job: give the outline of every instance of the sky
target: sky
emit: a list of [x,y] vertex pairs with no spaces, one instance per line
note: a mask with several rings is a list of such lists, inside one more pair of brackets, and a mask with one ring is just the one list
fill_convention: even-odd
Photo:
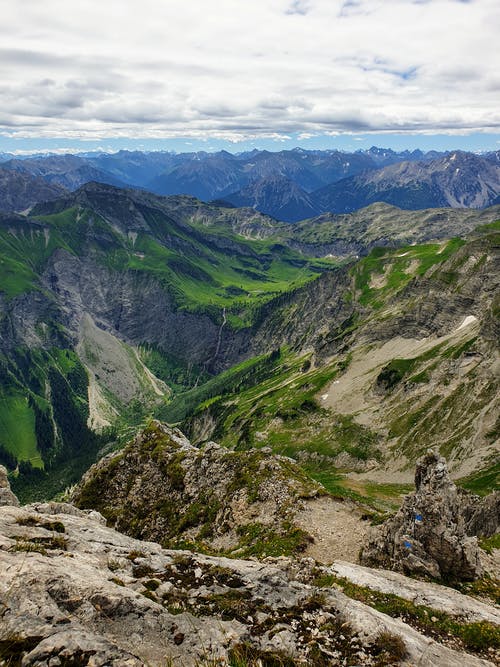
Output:
[[61,0],[0,0],[0,152],[117,150],[121,148],[152,150],[217,150],[223,148],[236,152],[255,147],[276,150],[291,147],[361,149],[375,145],[393,148],[492,150],[500,149],[500,52],[498,48],[499,0],[231,0],[80,0],[77,4]]

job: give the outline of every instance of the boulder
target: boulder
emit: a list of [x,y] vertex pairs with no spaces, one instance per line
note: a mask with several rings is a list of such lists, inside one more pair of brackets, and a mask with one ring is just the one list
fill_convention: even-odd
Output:
[[496,500],[490,497],[484,500],[458,489],[449,476],[445,459],[432,450],[417,462],[415,477],[415,492],[406,496],[398,513],[372,532],[366,545],[362,550],[360,558],[362,564],[400,571],[411,575],[415,574],[448,581],[473,580],[481,576],[480,551],[476,536],[470,536],[471,528],[479,529],[482,504],[486,506],[484,533],[491,534],[498,529],[499,514],[492,520]]

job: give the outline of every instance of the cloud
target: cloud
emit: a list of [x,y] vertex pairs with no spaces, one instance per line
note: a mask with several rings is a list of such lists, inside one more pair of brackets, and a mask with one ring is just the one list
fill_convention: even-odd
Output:
[[119,0],[87,0],[70,8],[63,0],[26,1],[5,7],[0,28],[0,129],[11,136],[72,138],[157,137],[223,138],[235,141],[255,137],[312,136],[320,133],[365,132],[448,132],[481,131],[500,127],[498,56],[496,27],[500,22],[498,1],[465,2],[456,0],[256,0],[252,3],[219,0],[210,13],[202,0],[158,2],[154,0],[129,0],[125,7]]
[[293,0],[289,6],[286,10],[286,14],[292,15],[294,14],[305,15],[309,12],[311,8],[309,0]]

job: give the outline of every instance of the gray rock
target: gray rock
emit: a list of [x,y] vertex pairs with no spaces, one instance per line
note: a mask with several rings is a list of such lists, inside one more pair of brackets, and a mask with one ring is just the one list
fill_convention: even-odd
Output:
[[24,656],[21,663],[22,667],[32,666],[37,667],[54,667],[67,664],[92,665],[92,667],[141,667],[144,663],[136,657],[118,647],[111,642],[90,632],[72,629],[57,632],[42,640],[34,649]]
[[493,624],[500,625],[500,608],[496,608],[471,596],[465,595],[454,589],[432,582],[425,582],[407,577],[399,573],[385,570],[377,570],[352,563],[340,561],[336,561],[333,565],[324,568],[325,573],[329,573],[358,585],[402,598],[411,602],[415,605],[429,607],[437,611],[443,612],[469,622],[478,622],[485,621]]
[[4,466],[0,465],[0,506],[10,505],[15,506],[19,506],[19,502],[17,498],[11,490],[7,475],[7,471]]
[[454,581],[477,579],[482,573],[477,537],[469,535],[472,528],[479,532],[481,525],[481,509],[483,505],[491,509],[485,513],[485,532],[490,535],[498,529],[500,515],[497,511],[495,518],[493,508],[498,506],[498,499],[480,499],[457,488],[450,478],[445,459],[430,450],[417,464],[415,476],[416,492],[406,496],[398,513],[372,532],[367,545],[363,548],[360,559],[362,564],[401,571],[407,574],[417,574]]
[[484,498],[463,492],[461,497],[462,503],[462,510],[467,534],[488,537],[492,536],[499,531],[500,504],[500,492],[496,491]]
[[[34,507],[0,506],[0,661],[14,657],[19,665],[51,667],[73,664],[118,667],[173,664],[188,667],[208,663],[230,665],[230,651],[245,646],[265,663],[267,657],[300,664],[340,664],[380,665],[380,653],[373,649],[382,632],[401,637],[406,653],[401,665],[468,667],[492,666],[488,661],[441,645],[397,619],[393,619],[331,588],[320,589],[293,578],[289,560],[277,558],[275,564],[222,558],[162,549],[158,544],[133,539],[104,526],[98,517],[67,511],[67,505],[55,505]],[[63,544],[48,527],[55,519],[64,525]]]

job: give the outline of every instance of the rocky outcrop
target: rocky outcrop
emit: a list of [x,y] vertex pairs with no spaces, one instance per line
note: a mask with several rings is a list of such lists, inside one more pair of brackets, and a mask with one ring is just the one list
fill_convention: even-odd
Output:
[[4,466],[0,465],[0,506],[18,506],[19,502],[16,496],[12,493],[8,479],[7,475],[7,471]]
[[83,478],[73,497],[75,504],[81,508],[97,509],[119,530],[138,538],[157,540],[166,547],[188,542],[201,548],[219,552],[252,555],[291,553],[303,550],[311,538],[308,533],[294,525],[294,516],[301,507],[304,498],[313,497],[324,491],[321,486],[311,480],[289,459],[258,450],[243,452],[230,451],[211,441],[199,449],[193,446],[181,432],[154,420],[150,425],[119,453],[111,454],[93,466]]
[[467,535],[476,535],[482,537],[490,537],[499,531],[500,503],[500,492],[497,491],[484,498],[462,492],[461,497],[462,511]]
[[338,560],[330,566],[323,568],[325,572],[331,573],[354,584],[389,595],[395,595],[416,605],[421,606],[474,622],[486,621],[500,626],[500,609],[481,600],[462,594],[458,590],[435,583],[407,577],[397,572],[382,570],[378,570],[352,563]]
[[94,512],[85,512],[67,504],[53,503],[22,507],[0,507],[0,664],[46,667],[57,665],[127,666],[194,665],[272,664],[330,666],[353,665],[408,665],[452,667],[477,667],[491,665],[487,660],[441,645],[398,619],[391,618],[333,588],[319,588],[308,583],[313,563],[295,563],[285,558],[266,563],[204,556],[185,551],[168,551],[153,543],[137,541],[105,526],[103,517]]
[[[499,495],[482,500],[458,489],[450,479],[445,459],[430,450],[417,464],[415,479],[416,492],[405,497],[402,506],[395,516],[386,521],[380,528],[376,529],[361,553],[361,564],[397,570],[410,574],[417,574],[448,580],[474,580],[482,574],[477,537],[470,536],[473,528],[476,534],[492,534],[499,529],[499,515],[497,510],[495,520],[493,506],[498,509]],[[488,508],[484,515],[484,525],[481,520],[481,506]]]

